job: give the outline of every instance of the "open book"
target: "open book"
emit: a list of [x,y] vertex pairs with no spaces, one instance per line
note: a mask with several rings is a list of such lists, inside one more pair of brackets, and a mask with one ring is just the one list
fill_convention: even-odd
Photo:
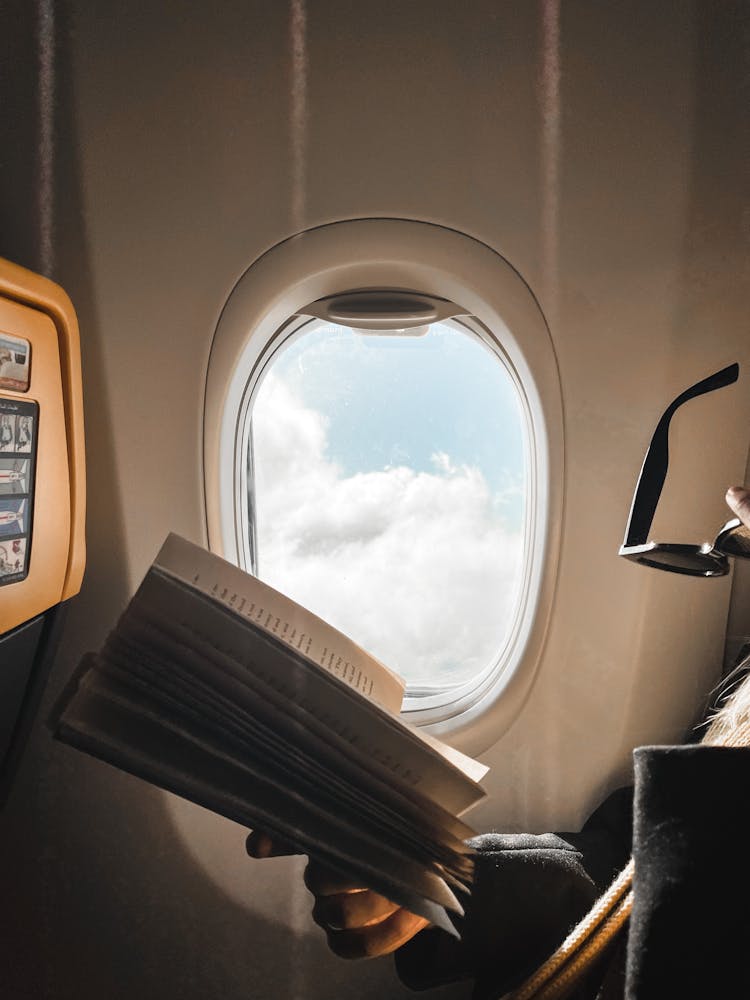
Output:
[[261,828],[361,885],[365,885],[449,931],[454,929],[446,911],[462,912],[454,890],[468,887],[472,871],[471,851],[463,841],[474,833],[459,817],[485,794],[478,783],[487,769],[403,721],[399,714],[404,688],[402,680],[341,633],[287,597],[211,553],[171,534],[100,653],[86,655],[51,720],[57,736],[63,741],[249,827]]

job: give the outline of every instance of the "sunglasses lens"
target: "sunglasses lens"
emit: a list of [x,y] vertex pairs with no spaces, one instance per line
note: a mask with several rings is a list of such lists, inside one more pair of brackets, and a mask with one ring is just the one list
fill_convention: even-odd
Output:
[[728,562],[725,556],[707,547],[673,543],[649,543],[643,546],[621,548],[620,554],[642,565],[680,574],[705,577],[722,576],[728,572]]
[[715,548],[724,554],[732,556],[750,558],[750,529],[736,518],[726,524],[716,539]]

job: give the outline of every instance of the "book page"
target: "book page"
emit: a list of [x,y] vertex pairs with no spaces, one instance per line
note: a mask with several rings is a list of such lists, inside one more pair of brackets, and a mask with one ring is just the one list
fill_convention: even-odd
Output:
[[408,794],[371,771],[369,759],[358,757],[354,749],[295,702],[284,698],[253,675],[251,687],[241,682],[235,664],[217,650],[212,664],[189,643],[181,644],[177,625],[169,624],[169,635],[144,621],[138,628],[130,621],[127,637],[109,638],[105,655],[98,659],[98,669],[144,692],[147,698],[157,698],[172,705],[175,714],[192,713],[197,722],[216,726],[218,743],[234,742],[248,747],[262,743],[261,757],[270,761],[272,755],[299,769],[300,780],[314,780],[325,794],[335,791],[342,804],[352,803],[358,816],[374,829],[383,822],[395,832],[418,825],[420,848],[430,848],[438,860],[443,857],[442,847],[450,847],[451,859],[443,858],[449,865],[456,854],[468,852],[463,840],[475,835],[475,831],[410,788]]
[[480,782],[489,770],[488,766],[475,759],[468,756],[457,749],[439,740],[423,729],[419,729],[406,721],[402,720],[413,731],[416,736],[451,764],[462,772],[474,782]]
[[[94,687],[102,684],[111,692],[117,692],[145,713],[154,712],[170,726],[176,724],[183,730],[204,741],[219,754],[228,754],[242,766],[260,767],[260,773],[290,794],[297,793],[346,822],[353,823],[404,858],[408,857],[430,869],[441,863],[443,874],[451,872],[466,882],[472,872],[466,846],[432,824],[424,813],[416,812],[409,817],[391,810],[376,796],[371,795],[367,774],[361,773],[353,784],[342,781],[337,773],[321,766],[315,754],[302,751],[281,732],[250,715],[243,716],[231,703],[220,704],[213,695],[173,676],[173,664],[162,659],[150,669],[149,656],[142,658],[135,649],[124,647],[119,662],[112,660],[110,647],[106,660],[99,659],[93,682]],[[81,683],[88,689],[92,682],[89,674]],[[131,668],[140,660],[136,673]]]
[[421,734],[387,709],[364,697],[330,672],[312,662],[271,633],[231,612],[230,608],[155,566],[146,576],[118,628],[131,628],[131,620],[151,621],[153,625],[169,631],[179,628],[185,630],[184,644],[218,668],[217,654],[235,662],[250,687],[255,677],[278,692],[282,697],[304,709],[349,744],[351,754],[365,760],[390,783],[419,793],[455,815],[459,815],[485,795],[481,787],[434,746],[435,740],[424,740]]
[[444,909],[462,913],[461,906],[445,881],[426,869],[389,850],[386,845],[371,839],[366,831],[350,829],[339,817],[329,814],[265,778],[245,762],[235,761],[214,748],[203,745],[171,722],[142,713],[141,706],[113,697],[89,676],[79,688],[76,698],[63,710],[59,723],[58,737],[118,767],[251,828],[258,826],[298,847],[302,851],[379,892],[456,936],[456,932]]
[[288,597],[212,553],[174,534],[170,534],[154,562],[154,566],[205,594],[237,615],[279,639],[357,691],[395,714],[400,712],[406,683],[401,678],[332,626]]

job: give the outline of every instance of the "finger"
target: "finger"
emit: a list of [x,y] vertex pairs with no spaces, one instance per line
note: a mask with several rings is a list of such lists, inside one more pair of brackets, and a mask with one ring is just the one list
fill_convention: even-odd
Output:
[[389,917],[382,921],[360,930],[329,931],[327,935],[329,948],[340,957],[351,959],[376,957],[386,955],[395,951],[427,926],[429,921],[400,908]]
[[729,506],[736,515],[744,523],[746,527],[750,528],[750,491],[742,487],[736,486],[730,488],[726,494],[726,501]]
[[363,887],[355,885],[348,878],[330,870],[315,862],[310,862],[307,866],[304,873],[304,882],[307,888],[316,896],[329,896],[344,893],[355,893],[368,891]]
[[265,832],[260,830],[253,830],[246,839],[246,852],[252,857],[259,859],[272,857],[293,855],[299,853],[293,846],[277,838],[275,839]]
[[359,929],[383,921],[392,915],[400,907],[384,897],[371,891],[365,891],[320,897],[316,899],[312,914],[315,923],[327,930]]

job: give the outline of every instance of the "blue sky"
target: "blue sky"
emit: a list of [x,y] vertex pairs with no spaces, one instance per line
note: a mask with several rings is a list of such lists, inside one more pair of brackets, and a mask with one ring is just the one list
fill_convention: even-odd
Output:
[[253,405],[254,505],[260,577],[333,624],[417,686],[456,684],[484,669],[497,654],[512,623],[522,574],[524,481],[522,409],[513,382],[497,356],[476,337],[445,324],[434,325],[423,338],[370,336],[319,324],[280,351],[269,366]]
[[306,404],[327,419],[327,457],[340,465],[345,476],[404,465],[418,472],[435,470],[433,455],[447,453],[453,465],[479,467],[493,493],[503,496],[504,515],[516,528],[522,515],[522,497],[507,497],[508,487],[521,484],[524,470],[521,412],[516,390],[507,371],[490,349],[477,338],[444,324],[434,324],[424,338],[387,337],[357,333],[342,327],[321,325],[280,351],[271,368]]

